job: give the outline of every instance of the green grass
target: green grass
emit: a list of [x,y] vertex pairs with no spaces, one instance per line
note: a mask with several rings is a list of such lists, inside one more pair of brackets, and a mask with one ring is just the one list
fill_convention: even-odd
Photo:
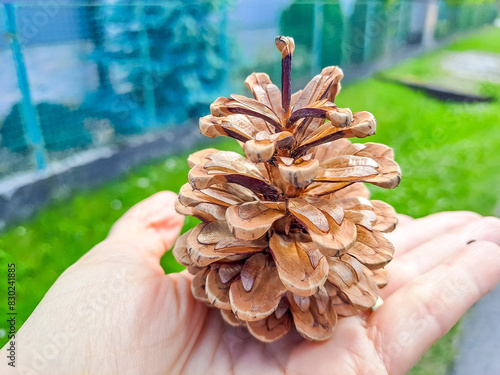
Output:
[[475,33],[474,35],[464,39],[458,40],[451,44],[447,49],[456,51],[475,50],[485,51],[486,52],[499,53],[500,28],[491,26],[487,27],[480,31]]
[[[366,110],[374,113],[378,121],[377,135],[365,140],[386,143],[394,148],[404,176],[399,187],[393,190],[372,188],[374,198],[387,200],[400,212],[417,217],[444,210],[472,210],[484,215],[493,215],[498,204],[500,177],[497,171],[500,164],[500,102],[470,104],[444,103],[404,87],[372,79],[345,86],[338,99],[338,106],[349,106],[353,111]],[[171,157],[134,169],[122,177],[93,190],[79,193],[76,197],[53,204],[30,221],[11,229],[0,237],[0,264],[5,265],[10,262],[17,263],[18,322],[24,322],[48,289],[62,272],[93,246],[104,238],[113,222],[135,203],[160,190],[178,190],[186,180],[187,170],[186,155]],[[444,374],[455,356],[452,344],[456,337],[457,327],[431,348],[411,374]],[[432,62],[439,57],[439,51],[418,59],[414,59],[388,71],[398,75],[412,74],[421,78],[432,78]],[[460,50],[470,48],[500,52],[500,46],[492,46],[493,41],[499,38],[499,30],[489,29],[454,44],[448,49]],[[181,269],[169,252],[161,261],[166,272],[174,272]],[[222,149],[236,149],[237,145],[230,141],[224,141],[217,146]],[[0,316],[6,316],[5,303],[0,304]],[[3,282],[0,287],[0,295],[7,295]],[[499,86],[490,86],[499,98]],[[188,219],[186,227],[194,225],[195,219]],[[0,328],[6,328],[3,321]],[[4,337],[0,345],[6,342]]]

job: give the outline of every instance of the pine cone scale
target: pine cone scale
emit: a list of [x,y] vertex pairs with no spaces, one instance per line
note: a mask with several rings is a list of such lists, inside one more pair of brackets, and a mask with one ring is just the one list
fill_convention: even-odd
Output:
[[321,257],[318,263],[314,267],[310,262],[308,254],[300,247],[293,237],[283,236],[275,232],[269,240],[269,244],[278,272],[281,281],[289,291],[300,296],[306,297],[317,293],[326,280],[328,273],[328,263],[325,257]]
[[[269,256],[263,253],[252,255],[246,262],[239,277],[230,286],[229,296],[232,310],[237,318],[248,322],[261,320],[273,313],[277,308],[282,297],[287,292],[280,279],[275,264]],[[245,275],[246,269],[252,268],[253,270]]]

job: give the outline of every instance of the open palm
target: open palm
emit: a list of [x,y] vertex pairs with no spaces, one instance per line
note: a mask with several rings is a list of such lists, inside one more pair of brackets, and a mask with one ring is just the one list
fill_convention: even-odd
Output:
[[190,291],[191,276],[187,272],[165,275],[159,264],[160,258],[173,244],[181,229],[183,218],[174,211],[175,194],[163,191],[136,205],[116,223],[107,239],[95,247],[61,275],[17,335],[17,368],[7,368],[14,373],[71,374],[385,374],[404,374],[434,342],[448,331],[472,304],[495,287],[500,279],[500,220],[466,212],[442,213],[416,220],[401,215],[399,227],[389,236],[396,247],[395,259],[386,267],[391,273],[390,284],[380,292],[385,303],[371,315],[348,317],[339,321],[331,339],[324,342],[307,342],[294,332],[271,344],[260,343],[241,327],[231,327],[224,323],[219,312],[195,300]]

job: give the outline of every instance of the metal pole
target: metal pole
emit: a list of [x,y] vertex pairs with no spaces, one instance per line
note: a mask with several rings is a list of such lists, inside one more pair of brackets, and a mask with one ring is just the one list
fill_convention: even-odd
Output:
[[400,47],[405,46],[406,42],[406,36],[404,30],[405,26],[407,26],[406,17],[407,12],[408,14],[408,9],[404,9],[406,8],[406,2],[401,1],[398,3],[399,7],[398,22],[396,37],[396,42],[394,47],[396,52]]
[[23,56],[17,33],[17,27],[15,17],[15,7],[11,4],[4,4],[7,18],[7,29],[17,74],[18,84],[22,98],[21,103],[25,121],[23,125],[25,135],[27,135],[26,139],[28,144],[34,151],[35,158],[38,169],[42,170],[46,168],[47,162],[43,140],[37,116],[36,111],[31,100],[29,84]]
[[221,87],[225,90],[232,88],[230,85],[228,72],[230,68],[230,56],[228,50],[228,42],[227,38],[228,30],[228,10],[227,3],[223,3],[220,10],[221,17],[220,28],[221,32],[220,37],[220,41],[221,55],[223,62],[223,69],[221,81]]
[[436,30],[436,26],[438,21],[439,13],[439,8],[438,4],[436,0],[429,0],[427,3],[425,20],[424,27],[424,31],[422,44],[427,48],[431,47],[436,43],[434,37]]
[[373,1],[368,1],[366,6],[367,6],[366,12],[365,35],[363,53],[363,63],[364,63],[370,60],[372,49],[372,39],[373,37],[372,32],[370,29],[375,12],[375,5]]
[[351,64],[352,51],[351,40],[351,15],[346,15],[342,12],[343,25],[342,36],[341,42],[342,46],[341,50],[342,52],[341,60],[342,66],[346,67]]
[[138,18],[141,26],[139,33],[140,53],[141,59],[147,72],[143,77],[143,86],[145,98],[145,104],[148,122],[148,127],[155,126],[157,122],[156,103],[154,91],[155,85],[153,81],[153,72],[150,53],[150,45],[144,8],[144,5],[137,5]]
[[312,60],[311,67],[311,75],[315,75],[319,73],[322,65],[322,37],[323,31],[324,11],[324,7],[323,0],[315,0],[314,7],[313,34]]

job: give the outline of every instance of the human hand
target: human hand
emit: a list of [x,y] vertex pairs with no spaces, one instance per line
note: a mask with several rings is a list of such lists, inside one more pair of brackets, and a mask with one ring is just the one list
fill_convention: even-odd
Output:
[[[396,230],[389,235],[396,248],[395,258],[386,268],[392,273],[388,286],[380,291],[385,303],[370,315],[340,319],[331,339],[323,342],[309,342],[292,332],[276,342],[268,344],[257,341],[243,328],[225,325],[218,310],[209,308],[192,297],[190,286],[191,277],[187,272],[165,275],[159,264],[160,258],[173,244],[181,229],[183,218],[174,212],[175,193],[161,192],[136,205],[114,225],[107,239],[95,247],[62,274],[16,336],[17,366],[12,372],[42,374],[178,374],[404,374],[434,342],[448,331],[472,304],[495,287],[500,280],[500,220],[466,212],[439,213],[416,221],[403,215]],[[5,346],[2,350],[2,359],[7,355]]]

